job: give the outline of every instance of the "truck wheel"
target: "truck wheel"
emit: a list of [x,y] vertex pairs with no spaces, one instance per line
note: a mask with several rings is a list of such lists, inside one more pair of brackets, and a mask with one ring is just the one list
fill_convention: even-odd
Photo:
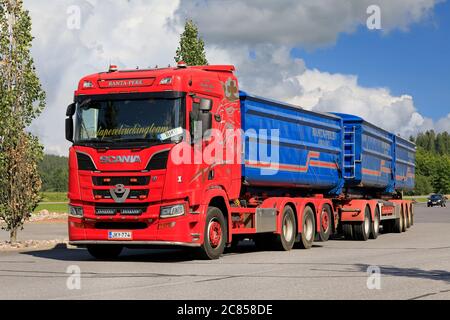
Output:
[[403,225],[402,232],[406,232],[407,230],[407,214],[402,208],[403,221]]
[[292,249],[294,245],[297,232],[295,215],[293,210],[290,206],[286,206],[283,211],[283,214],[281,222],[281,234],[276,235],[276,247],[281,250],[288,251]]
[[399,233],[403,232],[403,226],[404,222],[403,215],[403,210],[401,210],[400,217],[396,219],[395,220],[393,228],[393,230],[395,233]]
[[413,204],[411,204],[410,207],[411,222],[411,226],[415,225],[414,224],[414,213]]
[[122,246],[114,245],[88,245],[87,248],[88,252],[95,258],[99,260],[113,260],[119,257],[123,249],[123,247]]
[[334,220],[332,219],[332,215],[330,207],[326,204],[322,209],[321,215],[320,218],[320,231],[318,235],[319,241],[324,242],[328,241],[331,235],[333,229],[332,225]]
[[300,240],[299,244],[300,248],[304,249],[308,249],[312,247],[314,241],[315,235],[316,226],[314,217],[314,213],[311,207],[307,206],[304,210],[303,215],[302,228],[303,232],[300,235]]
[[371,239],[377,239],[378,235],[379,235],[380,223],[380,212],[379,207],[377,204],[374,216],[374,220],[371,225],[370,236]]
[[353,229],[354,235],[355,240],[367,241],[369,237],[370,233],[371,224],[370,209],[367,205],[366,207],[364,217],[364,221],[360,223],[353,225]]
[[202,258],[210,260],[214,260],[219,258],[223,254],[226,242],[227,237],[226,228],[226,224],[225,219],[221,210],[215,207],[209,207],[208,210],[205,223],[204,240],[200,252]]
[[406,216],[407,218],[407,228],[409,229],[411,226],[411,212],[409,206],[406,205],[405,207],[407,212]]
[[351,223],[343,223],[342,226],[342,231],[345,239],[348,240],[353,240],[353,227]]

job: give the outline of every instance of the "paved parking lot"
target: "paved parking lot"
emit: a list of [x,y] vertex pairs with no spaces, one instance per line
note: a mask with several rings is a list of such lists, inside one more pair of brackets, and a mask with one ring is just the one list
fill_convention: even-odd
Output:
[[[450,299],[450,208],[430,208],[416,206],[415,225],[405,234],[383,234],[376,240],[361,242],[334,240],[324,243],[318,243],[310,250],[294,250],[290,252],[258,252],[253,245],[244,243],[236,252],[229,253],[217,261],[200,261],[187,252],[176,250],[152,250],[126,251],[118,262],[95,262],[84,249],[68,249],[64,245],[48,250],[21,252],[0,252],[0,289],[0,299],[270,299]],[[65,235],[66,226],[62,224],[38,224],[28,225],[21,235],[23,239],[47,236],[58,238]],[[67,270],[81,270],[80,290],[69,290],[67,284],[72,287],[79,282],[76,278],[68,278]],[[368,269],[381,271],[381,276],[368,278]]]

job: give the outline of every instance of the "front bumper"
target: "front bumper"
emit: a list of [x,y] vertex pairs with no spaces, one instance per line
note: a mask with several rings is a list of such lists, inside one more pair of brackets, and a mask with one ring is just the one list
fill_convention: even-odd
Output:
[[70,241],[69,244],[75,246],[98,245],[122,245],[126,247],[129,246],[170,246],[179,247],[177,246],[184,247],[199,247],[202,245],[199,243],[186,243],[182,242],[160,241],[89,241]]
[[[161,207],[180,203],[175,203],[153,204],[148,206],[146,212],[138,216],[125,216],[118,214],[114,216],[100,216],[95,214],[95,207],[91,205],[81,205],[84,212],[84,218],[69,217],[68,227],[69,231],[69,243],[76,246],[82,246],[94,244],[118,244],[126,246],[180,246],[197,247],[201,245],[203,240],[203,228],[201,214],[196,213],[192,215],[186,205],[185,214],[182,216],[163,219],[159,217]],[[128,240],[116,239],[109,239],[109,231],[122,231],[131,232],[132,238]]]

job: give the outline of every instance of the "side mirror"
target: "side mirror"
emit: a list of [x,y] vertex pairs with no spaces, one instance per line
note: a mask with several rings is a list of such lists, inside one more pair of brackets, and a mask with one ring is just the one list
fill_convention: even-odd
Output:
[[200,111],[211,111],[212,109],[212,100],[208,99],[201,99],[200,102]]
[[70,104],[67,108],[66,115],[68,117],[73,117],[75,113],[76,109],[76,107],[75,103]]
[[211,130],[212,128],[212,113],[210,112],[201,112],[199,121],[200,120],[202,124],[202,137],[204,137],[205,139],[207,131]]
[[66,140],[70,141],[68,142],[73,142],[74,139],[73,138],[74,131],[73,120],[72,118],[67,118],[65,121],[65,132]]

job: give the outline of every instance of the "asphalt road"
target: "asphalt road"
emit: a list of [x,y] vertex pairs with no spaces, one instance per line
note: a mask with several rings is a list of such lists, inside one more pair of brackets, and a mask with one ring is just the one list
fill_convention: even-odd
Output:
[[[49,250],[22,252],[0,252],[0,299],[268,299],[450,299],[450,208],[427,208],[418,205],[415,212],[415,225],[405,234],[383,234],[376,240],[361,242],[334,240],[324,243],[318,243],[310,250],[294,250],[290,252],[259,252],[250,244],[243,244],[238,252],[229,253],[217,261],[199,261],[188,253],[176,250],[153,250],[125,251],[120,261],[110,262],[95,262],[84,249],[68,249],[62,246]],[[28,226],[22,234],[23,238],[46,235],[57,238],[65,234],[66,226],[61,224],[39,224]],[[81,269],[81,278],[68,278],[67,270],[71,266]],[[381,277],[368,278],[367,270],[371,265],[381,271]],[[68,290],[68,282],[73,287],[80,283],[81,289]]]

